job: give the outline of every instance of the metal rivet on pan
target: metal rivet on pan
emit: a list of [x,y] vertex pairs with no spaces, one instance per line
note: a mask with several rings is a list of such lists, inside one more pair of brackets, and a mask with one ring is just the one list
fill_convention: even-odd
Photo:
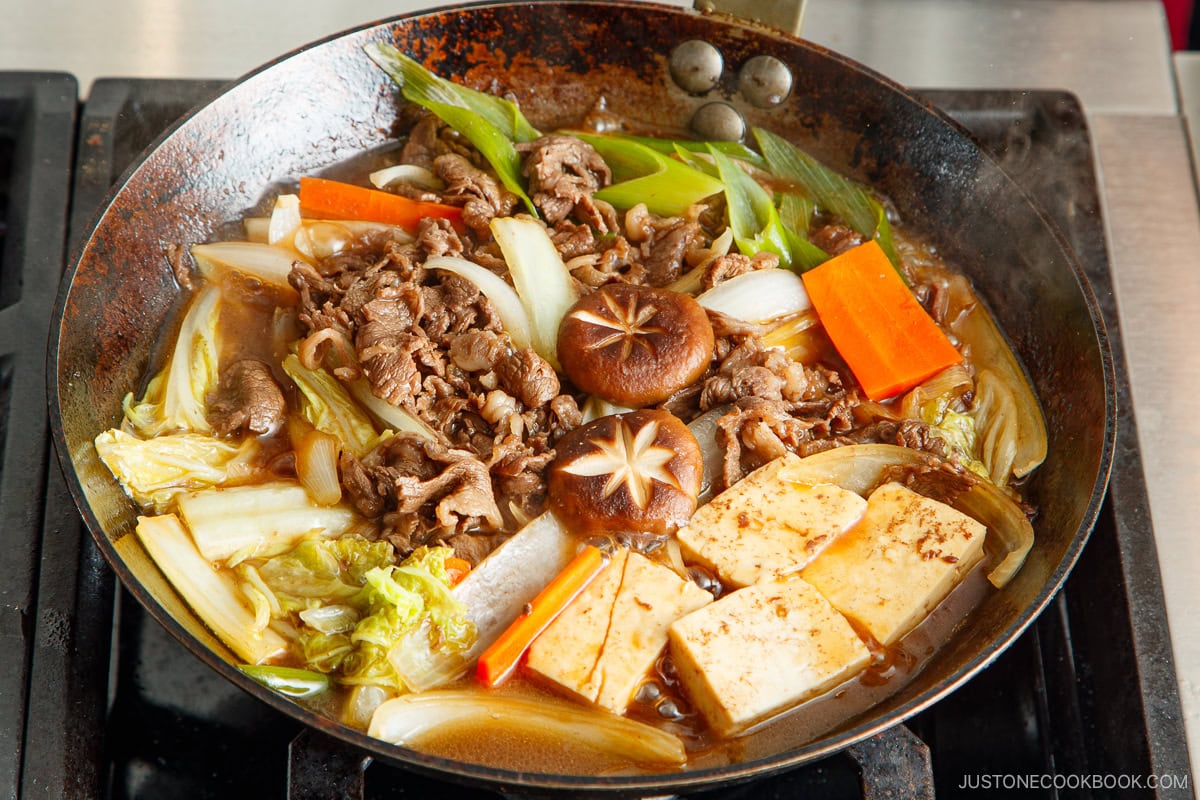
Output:
[[692,117],[691,126],[694,133],[704,140],[741,141],[745,134],[746,126],[741,114],[729,104],[724,102],[713,102],[700,107]]
[[676,84],[687,92],[697,94],[707,92],[717,85],[723,71],[723,58],[719,50],[709,43],[701,40],[688,40],[675,47],[670,56],[668,64],[671,76]]
[[780,104],[788,95],[792,87],[793,77],[789,68],[780,60],[772,56],[760,55],[747,60],[738,74],[738,89],[746,99],[756,106],[764,108]]

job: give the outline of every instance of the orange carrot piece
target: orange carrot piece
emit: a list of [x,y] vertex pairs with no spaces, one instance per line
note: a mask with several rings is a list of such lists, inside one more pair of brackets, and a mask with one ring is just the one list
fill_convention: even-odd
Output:
[[457,225],[461,220],[461,207],[418,201],[392,193],[320,178],[302,177],[300,181],[299,196],[302,210],[314,216],[333,219],[346,219],[376,222],[395,225],[410,230],[416,230],[420,220],[427,217],[444,218]]
[[488,687],[496,687],[506,680],[516,668],[530,645],[536,638],[600,572],[608,561],[596,546],[588,545],[548,584],[540,591],[527,608],[481,655],[477,664],[477,678]]
[[445,558],[445,567],[452,586],[456,585],[462,581],[472,569],[470,562],[464,559],[453,556]]
[[877,243],[872,240],[845,252],[802,275],[810,299],[830,339],[870,399],[883,400],[911,388],[944,369],[960,362],[962,357],[943,332],[916,300]]

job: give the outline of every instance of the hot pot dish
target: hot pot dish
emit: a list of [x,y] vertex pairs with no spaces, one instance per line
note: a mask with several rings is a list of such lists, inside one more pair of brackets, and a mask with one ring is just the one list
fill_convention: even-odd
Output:
[[[492,786],[657,792],[756,775],[830,753],[916,712],[984,667],[1045,605],[1079,552],[1103,495],[1115,416],[1106,347],[1085,280],[1052,226],[958,127],[900,88],[816,47],[738,23],[637,3],[487,5],[433,12],[350,32],[291,55],[238,83],[166,135],[111,195],[62,294],[54,345],[52,424],[74,496],[108,562],[149,611],[209,665],[277,709],[380,758]],[[765,53],[790,66],[796,85],[766,108],[743,102],[730,75],[707,95],[671,83],[668,54],[695,39],[721,50],[730,70]],[[738,141],[688,134],[688,115],[718,93],[733,98],[747,123]]]
[[780,715],[858,710],[869,688],[901,683],[922,661],[931,612],[961,619],[986,581],[1002,588],[1019,569],[1034,539],[1020,484],[1046,455],[1043,414],[1020,366],[967,280],[905,228],[885,198],[838,174],[772,131],[756,128],[748,144],[688,141],[606,130],[594,117],[562,131],[537,131],[513,102],[443,80],[391,46],[377,45],[367,53],[402,86],[410,124],[389,165],[341,180],[307,175],[264,216],[244,219],[244,240],[192,243],[177,263],[189,296],[169,346],[142,390],[126,395],[121,423],[95,437],[98,455],[143,510],[136,533],[169,582],[243,664],[245,674],[389,742],[471,757],[481,742],[505,735],[575,741],[591,770],[674,770]]

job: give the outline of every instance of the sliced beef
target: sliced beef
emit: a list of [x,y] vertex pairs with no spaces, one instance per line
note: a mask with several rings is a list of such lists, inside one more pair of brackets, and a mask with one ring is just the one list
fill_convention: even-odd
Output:
[[466,158],[457,154],[450,153],[436,157],[433,163],[433,171],[447,186],[443,197],[449,202],[463,202],[463,222],[482,239],[489,236],[489,224],[492,218],[511,214],[516,205],[518,198],[506,189],[491,175],[475,166]]
[[730,253],[717,257],[709,266],[703,275],[702,283],[706,290],[718,284],[730,279],[752,271],[775,268],[779,266],[779,257],[775,254],[764,251],[757,254],[752,258],[739,253]]
[[560,390],[560,382],[554,368],[534,351],[527,348],[512,354],[498,363],[496,369],[496,374],[501,386],[510,394],[516,397],[527,407],[532,408],[548,402],[557,396]]
[[464,245],[458,234],[447,219],[424,218],[419,224],[417,238],[417,244],[429,257],[446,256],[461,257],[464,252]]
[[423,298],[423,314],[419,322],[424,333],[439,347],[446,347],[454,337],[473,329],[499,331],[503,327],[494,306],[475,284],[453,273],[443,273],[438,284],[424,286],[420,288]]
[[267,434],[276,430],[286,416],[286,400],[267,363],[255,359],[243,359],[231,363],[221,371],[218,387],[207,399],[207,419],[217,433],[231,435],[246,430],[256,434]]
[[963,493],[969,490],[981,480],[974,474],[954,463],[937,458],[927,458],[922,464],[914,466],[890,467],[884,470],[880,483],[895,481],[901,483],[917,493],[950,505]]
[[544,136],[532,142],[517,145],[518,152],[524,154],[523,173],[528,179],[533,202],[539,209],[548,224],[553,225],[572,216],[604,233],[611,230],[592,200],[592,194],[612,181],[611,170],[591,145],[574,137],[553,134]]
[[449,347],[449,358],[458,368],[470,372],[481,372],[495,370],[500,363],[508,357],[510,348],[506,339],[496,332],[488,330],[469,330],[451,337]]
[[665,286],[676,280],[681,274],[685,255],[702,237],[702,229],[697,223],[681,218],[672,218],[654,227],[649,237],[640,247],[642,264],[646,272],[646,284],[657,287]]
[[815,245],[831,255],[837,255],[863,243],[866,239],[861,234],[845,225],[839,224],[828,224],[816,228],[810,233],[809,240]]

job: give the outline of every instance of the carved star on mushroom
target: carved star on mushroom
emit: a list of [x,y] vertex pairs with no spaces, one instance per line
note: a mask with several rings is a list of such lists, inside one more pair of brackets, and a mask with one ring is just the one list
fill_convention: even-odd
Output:
[[636,295],[631,295],[623,306],[614,295],[606,293],[602,296],[609,315],[599,314],[587,309],[579,309],[570,314],[574,319],[610,330],[609,334],[588,343],[586,349],[592,350],[605,348],[617,342],[621,342],[621,360],[628,360],[636,343],[651,352],[653,346],[646,337],[651,334],[666,333],[665,328],[646,324],[658,313],[658,309],[650,303],[640,302]]
[[676,455],[673,450],[654,444],[658,434],[658,423],[654,421],[645,424],[635,434],[624,420],[618,420],[613,437],[588,438],[588,442],[595,447],[593,451],[577,458],[563,468],[563,472],[582,477],[610,476],[603,490],[603,497],[609,497],[622,486],[626,487],[630,497],[639,509],[645,509],[650,499],[653,480],[659,481],[682,491],[679,481],[665,466]]

